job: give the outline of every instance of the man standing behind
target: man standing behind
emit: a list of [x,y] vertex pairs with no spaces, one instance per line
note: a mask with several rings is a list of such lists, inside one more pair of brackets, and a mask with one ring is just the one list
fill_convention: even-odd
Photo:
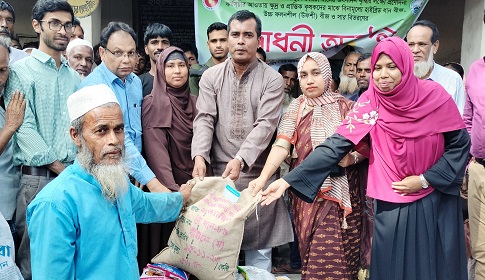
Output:
[[93,49],[91,45],[87,40],[78,38],[71,40],[66,49],[66,54],[70,67],[80,74],[81,79],[83,79],[89,75],[92,71],[93,59]]
[[471,65],[466,82],[466,90],[467,94],[463,117],[467,129],[471,139],[471,148],[470,152],[475,160],[470,163],[469,168],[468,193],[468,204],[471,246],[472,258],[476,260],[475,273],[474,279],[485,279],[485,237],[484,233],[485,229],[485,165],[485,121],[484,117],[485,109],[485,85],[483,79],[485,72],[485,58],[482,57]]
[[51,0],[38,0],[32,10],[32,24],[33,28],[40,38],[39,49],[34,49],[29,57],[16,62],[11,67],[8,85],[6,89],[6,98],[9,103],[13,92],[19,90],[25,94],[26,105],[24,122],[14,135],[13,142],[14,153],[13,157],[14,165],[23,167],[19,193],[17,197],[16,226],[21,240],[17,257],[17,263],[25,279],[31,279],[30,262],[30,247],[25,221],[25,213],[27,205],[39,191],[68,165],[72,163],[76,154],[76,147],[72,142],[68,134],[69,122],[66,103],[67,99],[76,89],[80,81],[79,74],[69,67],[67,60],[62,56],[62,52],[66,50],[72,32],[73,10],[67,1]]
[[97,85],[83,88],[69,97],[67,103],[71,123],[70,136],[78,148],[78,153],[75,162],[49,184],[32,202],[28,208],[27,218],[32,247],[32,269],[34,277],[38,279],[139,279],[136,257],[137,249],[137,239],[135,223],[166,222],[173,221],[178,217],[184,201],[190,196],[191,186],[183,185],[178,193],[145,193],[130,183],[123,163],[124,147],[123,115],[115,95],[107,85]]
[[144,97],[150,94],[153,88],[154,77],[156,70],[156,62],[161,52],[172,44],[173,36],[171,29],[167,26],[163,24],[159,23],[152,23],[147,26],[144,36],[145,52],[149,56],[150,64],[150,71],[143,74],[138,77],[142,80],[143,92],[143,97]]
[[278,71],[283,78],[284,84],[284,93],[283,104],[282,113],[284,113],[291,102],[294,98],[292,94],[297,84],[297,67],[292,64],[284,64],[279,67]]
[[227,26],[226,24],[219,22],[215,22],[210,25],[207,29],[207,36],[208,38],[207,45],[211,55],[211,58],[204,64],[200,70],[196,72],[192,70],[189,80],[190,90],[191,88],[191,94],[198,96],[199,92],[199,85],[200,79],[204,71],[213,66],[219,64],[223,62],[227,59],[227,55],[229,51],[227,39],[228,39]]
[[211,55],[211,57],[205,64],[206,67],[209,68],[215,65],[219,64],[223,62],[227,59],[227,55],[229,51],[228,44],[227,39],[228,41],[227,25],[221,22],[215,22],[210,25],[207,29],[207,36],[208,38],[207,45]]
[[354,95],[358,94],[359,88],[357,83],[356,74],[356,69],[357,61],[360,56],[360,54],[356,52],[350,52],[345,58],[341,70],[339,77],[340,77],[340,83],[338,89],[341,95],[349,99]]
[[459,74],[434,62],[434,55],[438,51],[439,45],[439,31],[435,24],[427,20],[421,20],[416,22],[415,22],[408,32],[406,38],[409,46],[413,54],[415,64],[414,65],[414,74],[420,79],[429,79],[441,84],[452,97],[456,104],[460,113],[463,114],[464,107],[466,96],[463,82]]
[[4,105],[4,88],[8,78],[9,70],[8,66],[9,62],[9,49],[5,37],[0,37],[0,187],[0,212],[14,231],[14,215],[16,207],[16,198],[19,190],[20,176],[20,171],[19,167],[13,165],[13,151],[11,138],[17,129],[22,124],[26,103],[22,95],[16,91],[13,95],[7,109]]
[[[198,113],[194,121],[194,136],[192,142],[192,157],[195,161],[193,175],[202,179],[206,174],[206,162],[212,164],[214,174],[233,179],[239,191],[247,188],[249,181],[259,176],[270,148],[270,143],[280,115],[281,103],[283,96],[283,81],[281,75],[267,65],[256,58],[256,50],[260,44],[261,28],[261,21],[255,14],[246,10],[235,12],[229,19],[228,42],[231,58],[220,64],[206,70],[200,81],[200,93],[197,104]],[[281,198],[272,209],[258,210],[258,219],[255,214],[247,218],[242,247],[245,251],[246,265],[254,266],[271,271],[271,248],[291,242],[293,238],[289,216],[284,202]]]
[[[15,14],[13,7],[9,3],[5,1],[0,1],[0,37],[10,38],[14,34]],[[10,64],[20,59],[28,56],[27,53],[12,47],[10,47]]]
[[371,73],[371,54],[369,53],[365,53],[367,54],[363,54],[358,58],[357,63],[356,71],[357,83],[359,88],[359,92],[355,95],[350,98],[350,100],[357,101],[361,94],[367,90],[369,86],[369,82]]
[[81,88],[92,85],[105,84],[109,86],[115,93],[120,104],[124,119],[125,127],[125,145],[127,157],[127,162],[131,176],[135,178],[141,185],[146,185],[151,192],[170,191],[160,183],[148,166],[141,154],[142,144],[141,110],[142,96],[142,87],[140,79],[132,72],[137,57],[136,50],[136,35],[132,28],[126,24],[121,22],[110,22],[107,27],[102,30],[99,51],[103,62],[99,66],[95,68],[91,74],[82,81],[79,88]]

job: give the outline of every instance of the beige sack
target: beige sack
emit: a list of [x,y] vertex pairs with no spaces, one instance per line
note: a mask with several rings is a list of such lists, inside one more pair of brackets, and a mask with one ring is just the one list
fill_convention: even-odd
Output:
[[224,191],[227,185],[236,188],[232,180],[219,177],[207,177],[202,181],[198,180],[192,191],[191,195],[180,215],[168,242],[168,246],[152,259],[152,263],[166,263],[180,268],[194,275],[201,280],[218,280],[235,279],[238,262],[238,258],[244,231],[244,224],[247,217],[252,214],[261,198],[260,193],[255,197],[251,196],[251,192],[248,188],[241,192],[237,203],[232,202],[224,197]]

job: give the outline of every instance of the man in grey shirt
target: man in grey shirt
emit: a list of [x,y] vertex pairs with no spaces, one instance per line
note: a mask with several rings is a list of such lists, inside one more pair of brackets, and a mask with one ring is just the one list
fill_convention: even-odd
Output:
[[8,78],[9,70],[8,66],[9,60],[9,48],[4,37],[0,37],[0,126],[0,211],[10,225],[13,234],[15,230],[13,223],[13,219],[16,206],[16,197],[19,189],[20,177],[20,171],[18,167],[13,165],[13,155],[11,138],[18,127],[22,124],[26,101],[23,99],[23,95],[17,92],[13,94],[12,99],[6,111],[5,109],[3,95],[5,85]]

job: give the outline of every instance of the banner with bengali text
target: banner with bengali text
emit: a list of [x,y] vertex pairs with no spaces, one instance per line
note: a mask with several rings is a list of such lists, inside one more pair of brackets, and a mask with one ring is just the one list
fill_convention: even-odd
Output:
[[207,39],[206,30],[211,23],[219,21],[227,24],[229,17],[238,10],[248,9],[258,15],[262,22],[261,47],[267,52],[268,60],[287,60],[298,59],[305,53],[312,51],[322,52],[330,58],[346,45],[351,45],[361,52],[371,52],[376,43],[385,38],[392,36],[404,37],[407,31],[423,10],[428,0],[266,0],[194,0],[196,41],[199,53],[199,62],[203,63],[211,57],[207,47]]

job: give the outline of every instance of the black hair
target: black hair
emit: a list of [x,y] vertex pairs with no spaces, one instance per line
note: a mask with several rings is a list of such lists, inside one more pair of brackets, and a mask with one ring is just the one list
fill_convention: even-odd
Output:
[[372,54],[370,53],[363,53],[365,54],[361,54],[357,61],[357,65],[360,62],[369,58],[371,58]]
[[137,39],[137,37],[134,31],[128,24],[121,22],[110,22],[107,27],[106,27],[101,31],[100,40],[100,46],[106,49],[107,43],[111,35],[116,32],[121,30],[127,32],[133,39],[136,45]]
[[266,52],[260,47],[257,48],[257,53],[261,54],[263,57],[263,61],[266,62]]
[[147,27],[144,34],[144,45],[147,45],[149,40],[155,38],[159,37],[166,38],[170,41],[170,44],[172,44],[173,38],[173,34],[170,28],[167,26],[161,23],[150,23]]
[[256,28],[257,37],[259,38],[261,36],[262,30],[262,26],[260,18],[253,13],[247,10],[239,10],[230,17],[227,26],[228,34],[230,31],[230,25],[233,20],[237,20],[238,21],[243,22],[252,18],[255,19],[256,23],[257,23]]
[[29,48],[33,48],[38,49],[39,47],[39,41],[33,41],[25,43],[23,47],[24,49]]
[[79,27],[82,31],[84,35],[84,29],[82,28],[80,20],[78,18],[74,18],[73,22],[73,26],[75,27]]
[[414,23],[409,30],[416,26],[424,26],[429,28],[432,30],[431,43],[434,44],[439,38],[439,32],[437,27],[435,24],[428,20],[419,20]]
[[295,65],[291,64],[284,64],[279,67],[278,71],[281,75],[282,74],[284,73],[282,72],[289,71],[297,73],[297,69]]
[[198,51],[196,46],[194,45],[196,44],[185,42],[183,42],[177,45],[184,53],[190,51],[195,57],[197,61],[198,59]]
[[99,43],[94,46],[93,47],[93,59],[96,64],[96,65],[100,65],[102,62],[99,52],[100,43]]
[[13,21],[15,24],[15,12],[13,8],[9,3],[5,1],[1,1],[0,4],[0,11],[2,11],[6,10],[12,14]]
[[55,0],[38,0],[34,6],[32,10],[32,19],[39,21],[43,19],[46,13],[61,11],[63,11],[67,12],[71,14],[71,21],[75,20],[74,19],[74,15],[73,10],[71,6],[67,1]]
[[227,25],[221,22],[213,22],[207,29],[207,36],[209,39],[209,35],[212,31],[217,30],[227,30]]
[[453,62],[448,62],[443,65],[444,67],[449,66],[460,75],[463,80],[464,73],[464,70],[460,63]]

